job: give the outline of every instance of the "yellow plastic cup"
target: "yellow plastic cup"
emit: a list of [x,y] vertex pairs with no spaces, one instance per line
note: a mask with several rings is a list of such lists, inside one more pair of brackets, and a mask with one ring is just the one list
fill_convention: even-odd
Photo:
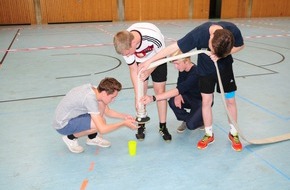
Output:
[[129,140],[131,141],[128,141],[128,147],[129,155],[131,156],[135,156],[136,155],[137,143],[137,142],[133,140]]

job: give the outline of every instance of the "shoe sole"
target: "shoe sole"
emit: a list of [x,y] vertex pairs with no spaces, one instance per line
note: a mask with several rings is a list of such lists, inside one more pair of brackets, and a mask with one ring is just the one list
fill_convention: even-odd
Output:
[[202,148],[197,146],[198,149],[203,150],[207,148],[208,146],[209,145],[213,143],[214,143],[215,140],[211,141],[210,143],[208,143],[206,147]]
[[137,122],[139,123],[137,124],[144,124],[150,121],[150,117],[146,116],[145,118],[138,118],[138,117],[134,120]]
[[228,139],[231,143],[231,147],[234,151],[239,152],[243,151],[241,150],[243,149],[234,149],[232,145],[232,141],[229,136]]
[[135,134],[136,139],[140,141],[143,141],[145,138],[146,137],[142,138],[138,138]]
[[176,130],[176,132],[180,134],[180,133],[184,133],[185,132],[185,128],[184,130]]
[[163,136],[159,130],[159,133],[165,142],[166,141],[171,141],[173,139],[169,139],[167,140],[163,138],[164,134]]
[[91,143],[86,143],[87,145],[94,146],[98,146],[103,148],[107,148],[111,146],[112,145],[102,145]]
[[76,153],[81,153],[85,150],[83,149],[80,151],[75,151],[71,149],[69,145],[68,145],[64,139],[62,139],[63,141],[71,152]]

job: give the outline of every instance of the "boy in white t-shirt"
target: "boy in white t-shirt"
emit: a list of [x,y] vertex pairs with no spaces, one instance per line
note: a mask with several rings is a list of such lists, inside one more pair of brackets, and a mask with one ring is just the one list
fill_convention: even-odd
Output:
[[[165,47],[164,37],[159,29],[154,25],[150,23],[135,23],[126,30],[118,32],[114,37],[114,44],[116,52],[122,55],[129,67],[131,80],[133,84],[135,95],[135,105],[138,114],[138,81],[139,63],[144,62],[149,59],[156,54]],[[147,78],[144,82],[144,89],[145,95],[148,87],[148,76],[151,75],[153,82],[153,86],[155,94],[160,94],[165,92],[165,88],[167,77],[167,62],[155,68],[147,71],[146,72]],[[158,114],[159,118],[159,131],[165,141],[171,141],[171,136],[166,126],[167,108],[167,100],[157,101]],[[145,123],[139,123],[139,127],[138,132],[136,135],[136,139],[142,140],[146,137],[144,132],[145,128]]]

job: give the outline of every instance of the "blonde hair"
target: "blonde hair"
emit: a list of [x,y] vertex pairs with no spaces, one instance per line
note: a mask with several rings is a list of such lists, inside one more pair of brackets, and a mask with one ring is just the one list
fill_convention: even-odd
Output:
[[125,50],[127,50],[131,48],[131,44],[134,38],[133,34],[128,31],[124,31],[126,30],[122,31],[121,31],[117,33],[114,37],[113,41],[115,49],[118,54],[123,54],[121,53]]
[[[183,54],[180,49],[176,51],[170,55],[171,57],[176,56],[182,54]],[[187,57],[183,58],[179,59],[179,60],[190,61],[190,57]]]

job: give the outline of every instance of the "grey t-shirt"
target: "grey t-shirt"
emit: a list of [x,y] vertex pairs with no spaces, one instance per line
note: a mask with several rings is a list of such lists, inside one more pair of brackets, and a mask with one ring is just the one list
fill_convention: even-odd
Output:
[[90,114],[93,113],[99,114],[98,102],[96,98],[96,95],[92,88],[95,87],[91,84],[86,84],[78,87],[76,87],[69,91],[61,101],[57,107],[56,109],[55,116],[53,123],[53,127],[56,129],[60,129],[65,127],[68,124],[69,120],[81,115],[88,113]]

